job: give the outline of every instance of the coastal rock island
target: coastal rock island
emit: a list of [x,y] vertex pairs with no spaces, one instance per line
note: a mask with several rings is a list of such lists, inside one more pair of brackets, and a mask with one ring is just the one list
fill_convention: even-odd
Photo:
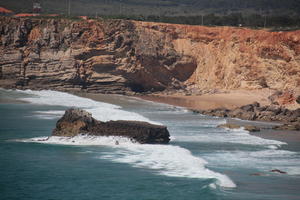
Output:
[[84,134],[96,136],[116,136],[127,137],[134,141],[138,142],[142,144],[167,144],[170,140],[170,136],[166,126],[164,126],[151,124],[146,122],[132,121],[111,121],[105,122],[99,121],[93,118],[91,113],[84,110],[71,108],[65,111],[65,113],[62,118],[57,121],[56,127],[53,131],[52,136],[65,136],[72,137],[80,134]]

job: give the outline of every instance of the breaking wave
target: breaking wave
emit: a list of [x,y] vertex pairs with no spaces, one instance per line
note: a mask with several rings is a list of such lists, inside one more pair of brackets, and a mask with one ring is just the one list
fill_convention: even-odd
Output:
[[[93,117],[97,119],[102,121],[117,120],[128,120],[141,121],[145,121],[150,123],[159,124],[158,122],[154,122],[143,116],[136,113],[122,110],[120,106],[115,105],[107,103],[95,101],[90,99],[62,92],[48,90],[36,91],[28,90],[23,91],[18,91],[31,96],[24,97],[19,99],[35,104],[42,105],[54,106],[73,107],[81,108],[86,110],[92,113]],[[42,118],[49,118],[49,114],[53,117],[58,114],[62,115],[61,110],[54,110],[50,111],[39,111],[38,115]],[[52,114],[55,113],[55,115]]]
[[182,177],[204,179],[215,179],[217,184],[222,187],[227,187],[229,188],[236,187],[235,183],[227,176],[217,172],[210,170],[205,167],[207,163],[205,160],[198,157],[193,156],[190,151],[181,147],[172,145],[161,145],[139,144],[134,142],[127,138],[112,136],[107,137],[103,136],[96,136],[81,135],[73,137],[59,137],[55,136],[49,137],[42,137],[20,140],[23,142],[33,142],[50,144],[73,145],[99,145],[108,146],[114,148],[114,151],[104,153],[104,154],[98,157],[101,159],[107,159],[115,162],[132,164],[132,166],[140,168],[146,168],[154,170],[159,174],[167,176],[178,177]]

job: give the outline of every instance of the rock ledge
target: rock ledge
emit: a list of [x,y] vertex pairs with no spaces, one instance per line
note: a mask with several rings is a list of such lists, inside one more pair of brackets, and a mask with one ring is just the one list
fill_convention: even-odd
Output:
[[56,127],[53,131],[52,136],[66,136],[70,137],[75,136],[81,134],[85,134],[99,136],[118,136],[127,137],[137,142],[144,144],[144,143],[151,144],[166,144],[170,141],[169,137],[170,137],[167,127],[158,125],[151,124],[146,122],[132,121],[114,121],[102,122],[97,120],[92,117],[92,114],[84,110],[71,108],[65,111],[65,113],[62,118],[57,121]]

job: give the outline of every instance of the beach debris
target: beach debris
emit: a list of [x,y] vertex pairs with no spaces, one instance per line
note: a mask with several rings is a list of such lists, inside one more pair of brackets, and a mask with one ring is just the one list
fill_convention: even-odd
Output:
[[261,176],[265,175],[265,174],[257,172],[258,173],[253,173],[249,175],[253,176]]
[[236,124],[226,123],[227,124],[223,124],[216,126],[219,128],[226,128],[233,129],[237,129],[241,128],[241,126]]
[[287,174],[287,172],[279,170],[280,169],[274,169],[269,171],[271,172],[283,174]]
[[261,129],[259,127],[252,125],[246,125],[245,127],[244,125],[244,130],[246,130],[250,132],[259,132]]

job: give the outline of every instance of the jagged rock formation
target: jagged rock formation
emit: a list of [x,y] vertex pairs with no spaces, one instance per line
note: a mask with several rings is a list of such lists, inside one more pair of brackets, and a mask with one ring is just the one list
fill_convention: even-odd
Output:
[[[262,106],[257,102],[255,102],[255,103],[243,106],[242,107],[231,110],[221,108],[217,109],[208,110],[202,111],[194,111],[197,112],[207,115],[222,117],[241,118],[239,119],[250,120],[271,121],[275,121],[287,123],[289,125],[279,126],[275,128],[280,129],[288,129],[299,130],[300,128],[300,108],[293,110],[285,109],[287,108],[272,105],[268,106]],[[230,128],[236,128],[234,127],[227,127]]]
[[191,94],[197,94],[203,90],[226,89],[257,89],[266,87],[282,91],[287,91],[292,94],[291,100],[295,101],[299,94],[300,82],[300,31],[286,32],[269,32],[261,30],[252,30],[244,28],[222,27],[209,27],[115,20],[98,21],[94,20],[76,21],[61,19],[18,19],[1,17],[0,22],[0,35],[1,39],[0,48],[0,87],[43,88],[61,90],[84,90],[89,92],[114,93],[122,93],[169,90],[178,89]]
[[57,121],[56,127],[53,131],[52,136],[66,136],[70,137],[75,136],[79,134],[85,134],[99,136],[118,136],[127,137],[137,142],[144,144],[144,143],[153,144],[165,144],[170,141],[169,137],[170,137],[168,130],[165,126],[155,125],[146,122],[130,121],[114,121],[104,122],[98,121],[92,117],[92,114],[86,111],[78,109],[68,109],[62,118]]

